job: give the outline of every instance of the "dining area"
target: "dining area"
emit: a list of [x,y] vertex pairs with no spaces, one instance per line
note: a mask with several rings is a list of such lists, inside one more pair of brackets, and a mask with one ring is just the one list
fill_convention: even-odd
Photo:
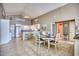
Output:
[[[74,55],[74,41],[65,40],[64,37],[64,36],[60,30],[60,32],[58,31],[55,35],[54,28],[52,31],[48,31],[47,29],[47,25],[46,24],[42,25],[38,24],[33,24],[35,25],[29,25],[23,26],[21,30],[21,34],[20,37],[22,41],[29,42],[30,43],[29,46],[31,43],[31,40],[33,44],[31,45],[35,45],[33,46],[37,48],[34,48],[37,50],[35,50],[39,55],[41,53],[42,55],[42,53],[46,48],[46,51],[47,53],[55,51],[53,52],[60,55]],[[41,50],[42,49],[44,50]]]
[[[46,48],[47,49],[47,52],[50,52],[50,51],[53,52],[54,51],[56,54],[59,54],[59,55],[74,55],[74,42],[68,42],[68,41],[64,41],[64,40],[62,40],[62,38],[60,38],[60,34],[57,34],[56,36],[53,36],[53,33],[52,32],[45,32],[45,31],[41,33],[41,31],[34,31],[34,32],[29,32],[29,35],[30,35],[31,39],[22,39],[26,41],[30,41],[30,40],[33,40],[34,44],[37,47],[36,50],[37,50],[37,52],[41,52],[41,50],[42,48]],[[23,34],[24,35],[25,33]],[[26,32],[26,33],[28,33]],[[53,49],[55,49],[53,50]],[[52,50],[51,50],[52,49]],[[40,51],[39,51],[40,50]]]

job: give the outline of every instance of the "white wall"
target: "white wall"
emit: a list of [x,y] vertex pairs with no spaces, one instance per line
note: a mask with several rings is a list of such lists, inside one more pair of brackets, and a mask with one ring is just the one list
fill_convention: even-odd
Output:
[[[56,9],[55,10],[43,15],[39,17],[38,17],[40,25],[41,24],[47,24],[48,29],[46,30],[50,31],[51,27],[50,29],[50,23],[53,22],[61,21],[68,20],[75,19],[77,24],[79,24],[79,20],[78,22],[79,16],[79,4],[74,3],[76,4],[72,3],[71,3],[64,6]],[[55,17],[56,15],[56,19]]]
[[0,30],[1,35],[0,40],[1,40],[0,44],[4,44],[9,42],[11,40],[9,28],[9,20],[5,20],[1,19],[0,22],[1,25],[0,26],[1,32]]

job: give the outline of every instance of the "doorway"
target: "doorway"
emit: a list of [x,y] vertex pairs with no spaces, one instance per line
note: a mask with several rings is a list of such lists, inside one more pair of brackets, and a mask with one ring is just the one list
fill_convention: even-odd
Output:
[[71,41],[75,39],[72,38],[74,38],[75,34],[75,21],[70,21],[69,24],[69,38]]
[[63,24],[63,32],[64,40],[69,40],[69,21],[64,21]]
[[16,24],[16,38],[20,38],[21,34],[22,26],[21,24]]

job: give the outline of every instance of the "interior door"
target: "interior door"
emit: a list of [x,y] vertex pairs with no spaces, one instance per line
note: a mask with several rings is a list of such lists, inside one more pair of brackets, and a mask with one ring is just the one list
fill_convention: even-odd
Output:
[[61,22],[60,21],[57,25],[57,33],[59,33],[63,34],[63,23]]
[[70,21],[69,24],[69,40],[75,40],[73,39],[75,35],[75,21]]

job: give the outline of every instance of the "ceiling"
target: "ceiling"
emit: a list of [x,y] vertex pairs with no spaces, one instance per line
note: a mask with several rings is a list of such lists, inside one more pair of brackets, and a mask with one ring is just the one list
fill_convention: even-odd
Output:
[[3,4],[5,11],[5,12],[7,16],[10,15],[17,15],[28,16],[32,16],[30,17],[35,18],[39,16],[49,12],[53,10],[62,6],[66,5],[66,3],[3,3]]

